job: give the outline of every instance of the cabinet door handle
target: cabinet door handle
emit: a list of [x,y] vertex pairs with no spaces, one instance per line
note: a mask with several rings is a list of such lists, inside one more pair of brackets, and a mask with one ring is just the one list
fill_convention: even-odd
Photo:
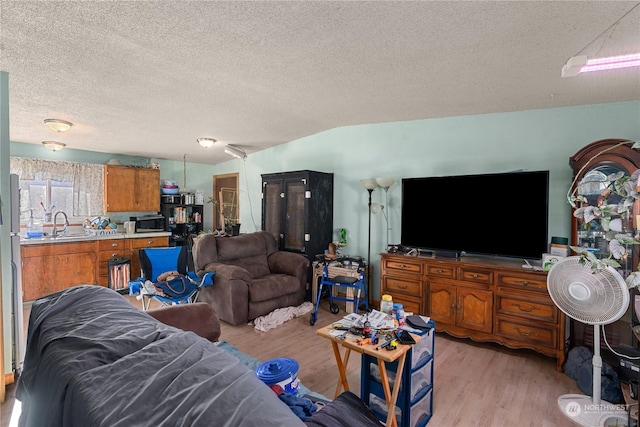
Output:
[[538,308],[534,306],[530,306],[526,308],[521,306],[521,305],[516,303],[512,306],[517,307],[520,311],[529,312],[533,311],[534,310]]
[[514,330],[519,334],[523,336],[528,336],[537,335],[534,330],[530,330],[526,331],[519,329],[521,328],[515,327]]

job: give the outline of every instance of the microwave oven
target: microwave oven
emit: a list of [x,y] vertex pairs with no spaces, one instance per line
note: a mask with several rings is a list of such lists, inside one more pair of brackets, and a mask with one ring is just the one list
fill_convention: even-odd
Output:
[[134,216],[130,217],[130,221],[135,221],[135,233],[163,232],[167,231],[166,228],[165,219],[163,215],[144,215],[142,216]]

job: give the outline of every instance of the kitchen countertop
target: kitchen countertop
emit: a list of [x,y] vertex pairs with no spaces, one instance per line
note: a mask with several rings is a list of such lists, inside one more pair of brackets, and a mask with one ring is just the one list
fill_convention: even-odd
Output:
[[160,237],[166,237],[172,234],[169,232],[160,232],[138,233],[130,234],[124,233],[120,233],[101,235],[88,235],[75,232],[68,235],[55,238],[48,236],[37,238],[27,238],[21,235],[20,242],[21,245],[29,245],[52,244],[77,242],[101,240],[112,239],[139,238]]

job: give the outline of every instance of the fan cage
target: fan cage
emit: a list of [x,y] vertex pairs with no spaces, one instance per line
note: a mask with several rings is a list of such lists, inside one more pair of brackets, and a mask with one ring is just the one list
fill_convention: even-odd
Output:
[[623,278],[617,271],[610,267],[596,273],[592,272],[592,264],[586,260],[582,262],[580,257],[568,257],[553,266],[548,275],[548,291],[555,305],[568,316],[585,324],[596,325],[612,323],[622,317],[629,307],[629,291]]

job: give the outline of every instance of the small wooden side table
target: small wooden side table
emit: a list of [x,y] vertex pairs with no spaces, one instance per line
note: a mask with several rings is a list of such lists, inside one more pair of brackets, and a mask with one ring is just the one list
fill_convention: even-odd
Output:
[[[378,350],[377,348],[382,342],[376,345],[370,344],[359,345],[356,339],[352,338],[344,338],[339,335],[333,334],[334,330],[331,324],[316,330],[317,335],[330,340],[332,344],[334,354],[339,373],[339,379],[334,397],[338,396],[342,390],[349,391],[349,386],[346,371],[351,351],[372,356],[376,358],[378,362],[384,392],[388,410],[386,423],[386,427],[397,426],[395,414],[395,408],[400,388],[403,369],[407,353],[413,345],[405,345],[398,343],[397,348],[393,350],[389,350],[382,348]],[[385,364],[387,362],[393,362],[398,360],[397,370],[395,377],[397,380],[394,384],[393,390],[391,390]],[[420,342],[420,337],[412,334],[416,342]],[[345,348],[344,356],[341,355],[340,346]]]

